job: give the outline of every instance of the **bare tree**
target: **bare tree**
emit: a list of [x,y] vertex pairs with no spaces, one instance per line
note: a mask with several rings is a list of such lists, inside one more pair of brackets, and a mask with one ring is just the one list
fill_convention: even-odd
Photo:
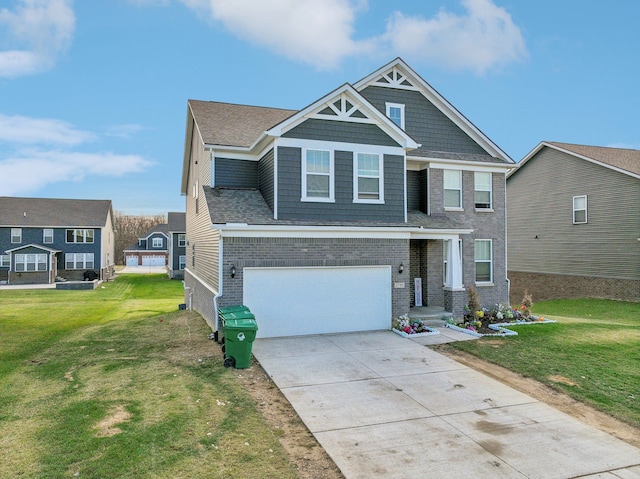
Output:
[[143,215],[127,215],[119,211],[114,211],[115,230],[115,248],[116,264],[124,264],[124,249],[135,242],[148,231],[156,225],[167,223],[167,218],[163,214],[147,216]]

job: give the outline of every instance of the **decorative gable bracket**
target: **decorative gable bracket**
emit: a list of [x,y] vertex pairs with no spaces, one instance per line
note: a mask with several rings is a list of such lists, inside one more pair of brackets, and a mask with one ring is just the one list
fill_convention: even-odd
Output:
[[324,104],[327,107],[308,116],[314,118],[328,120],[334,120],[354,122],[375,124],[375,120],[370,118],[361,110],[361,106],[356,102],[347,93],[343,92],[338,97]]
[[378,77],[377,79],[372,82],[373,85],[398,89],[419,90],[396,65],[389,70]]

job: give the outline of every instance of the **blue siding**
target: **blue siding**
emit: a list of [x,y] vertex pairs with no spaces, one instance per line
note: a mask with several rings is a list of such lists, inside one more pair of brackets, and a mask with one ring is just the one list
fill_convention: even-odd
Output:
[[254,161],[221,158],[215,157],[215,187],[245,188],[258,188],[259,184],[258,163]]
[[274,210],[274,151],[270,150],[258,163],[259,184],[260,190],[267,204],[268,204],[272,211]]
[[315,221],[360,221],[387,222],[404,221],[404,162],[402,156],[384,155],[384,204],[366,204],[353,202],[353,151],[334,151],[335,171],[335,203],[327,203],[305,202],[301,201],[301,148],[282,147],[278,148],[278,219],[295,219]]
[[22,239],[21,243],[11,243],[11,228],[4,227],[0,227],[0,252],[4,255],[4,251],[31,244],[40,245],[52,249],[62,251],[58,255],[58,270],[64,270],[64,253],[94,253],[94,269],[99,270],[102,266],[101,262],[102,260],[100,248],[102,235],[102,231],[98,228],[94,228],[94,243],[90,244],[78,243],[66,243],[66,228],[53,228],[54,242],[45,244],[43,241],[43,228],[22,228]]
[[410,90],[401,90],[382,87],[370,86],[359,92],[385,115],[386,113],[386,102],[405,104],[405,130],[413,139],[422,144],[422,148],[427,150],[476,154],[486,154],[485,150],[480,147],[476,142],[457,126],[419,92]]
[[173,236],[172,240],[173,248],[172,253],[173,251],[173,256],[171,259],[172,264],[172,268],[175,272],[179,270],[179,256],[186,256],[186,246],[181,246],[183,247],[178,246],[179,242],[179,233],[173,233],[172,236]]
[[354,123],[332,120],[309,119],[294,128],[283,135],[283,137],[305,139],[352,143],[385,146],[399,146],[398,143],[391,138],[376,125],[360,123]]

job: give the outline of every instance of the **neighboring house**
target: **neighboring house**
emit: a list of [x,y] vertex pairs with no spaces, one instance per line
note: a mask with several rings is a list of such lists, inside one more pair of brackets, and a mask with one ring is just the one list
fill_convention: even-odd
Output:
[[169,256],[169,276],[173,279],[183,279],[186,262],[186,214],[181,212],[168,212]]
[[112,204],[110,200],[94,200],[0,197],[0,282],[12,284],[29,284],[54,283],[57,277],[67,280],[82,280],[84,271],[91,270],[98,272],[101,279],[109,279],[114,273],[114,229]]
[[534,301],[558,298],[581,298],[588,297],[640,301],[640,150],[598,147],[552,142],[541,142],[521,161],[518,169],[510,173],[507,182],[508,226],[508,266],[512,300],[519,301],[526,289],[532,294]]
[[245,303],[257,317],[260,337],[366,330],[390,329],[392,317],[408,312],[413,305],[439,306],[461,318],[470,285],[476,288],[484,304],[507,303],[506,256],[505,175],[515,164],[510,158],[406,64],[398,58],[358,82],[341,86],[300,111],[193,100],[188,101],[185,147],[181,191],[186,197],[187,256],[185,274],[185,300],[188,306],[200,312],[214,329],[219,328],[215,307]]
[[125,265],[129,267],[144,266],[166,266],[167,262],[169,247],[168,224],[158,224],[145,233],[142,237],[138,238],[138,241],[132,244],[124,250],[125,261]]

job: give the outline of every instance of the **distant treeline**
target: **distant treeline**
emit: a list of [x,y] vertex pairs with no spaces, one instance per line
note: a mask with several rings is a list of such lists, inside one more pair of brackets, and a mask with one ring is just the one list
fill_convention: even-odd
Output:
[[114,211],[115,233],[115,252],[116,264],[120,265],[124,264],[124,249],[134,243],[148,231],[156,225],[168,223],[166,215],[155,215],[151,216],[139,215],[127,215],[118,211]]

